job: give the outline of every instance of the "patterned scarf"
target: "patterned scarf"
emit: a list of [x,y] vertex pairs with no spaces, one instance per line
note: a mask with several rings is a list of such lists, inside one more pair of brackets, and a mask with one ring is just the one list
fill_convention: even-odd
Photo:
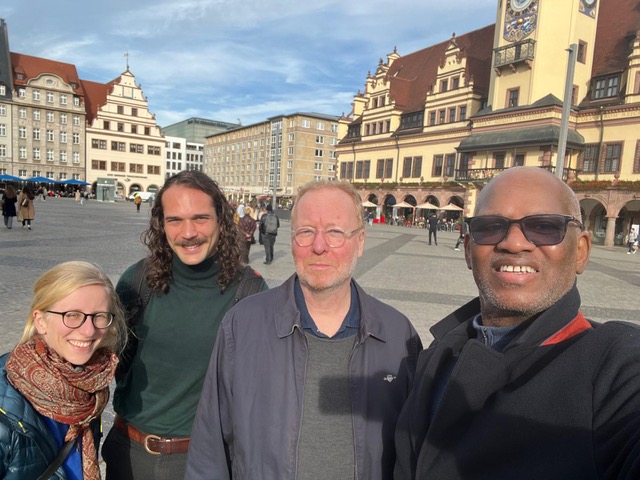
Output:
[[87,364],[80,368],[75,367],[47,346],[43,338],[36,334],[31,341],[17,346],[10,354],[6,363],[7,379],[33,406],[37,412],[58,422],[70,426],[64,442],[82,437],[82,464],[84,480],[100,480],[100,473],[94,439],[90,423],[101,415],[109,399],[109,385],[113,377],[118,360],[116,355],[106,348],[101,348],[97,350]]

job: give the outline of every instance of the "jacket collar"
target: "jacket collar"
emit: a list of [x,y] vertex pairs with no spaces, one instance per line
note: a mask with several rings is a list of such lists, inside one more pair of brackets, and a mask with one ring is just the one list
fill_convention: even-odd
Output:
[[[277,289],[276,300],[273,306],[274,310],[273,316],[278,337],[281,338],[291,335],[296,328],[302,331],[300,314],[295,303],[294,285],[297,274],[293,274]],[[367,299],[368,296],[360,286],[352,279],[358,293],[360,313],[360,324],[357,341],[361,343],[367,336],[372,336],[384,342],[385,338],[381,321],[375,321],[378,315],[371,304]]]
[[[557,335],[579,315],[580,297],[575,282],[572,289],[553,305],[543,312],[536,318],[530,321],[529,325],[521,331],[505,349],[503,353],[513,348],[526,345],[537,346],[542,344]],[[435,325],[430,330],[437,342],[450,332],[473,339],[475,332],[471,324],[473,316],[480,312],[480,304],[479,297],[461,307]]]

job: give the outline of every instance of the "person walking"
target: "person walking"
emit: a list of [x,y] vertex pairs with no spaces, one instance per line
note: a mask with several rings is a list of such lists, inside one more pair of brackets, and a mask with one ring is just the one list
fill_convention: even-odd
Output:
[[151,213],[149,228],[143,233],[143,240],[149,251],[148,256],[130,267],[120,277],[116,289],[126,309],[130,334],[127,348],[120,358],[113,401],[116,417],[103,446],[102,455],[106,461],[106,480],[171,480],[183,478],[192,425],[202,385],[220,322],[227,310],[243,297],[267,288],[266,283],[256,272],[242,264],[244,252],[243,238],[233,220],[233,210],[216,182],[201,171],[181,171],[169,178],[158,192]]
[[12,229],[13,219],[17,215],[16,208],[17,201],[17,197],[15,189],[12,185],[8,185],[4,193],[3,200],[3,204],[2,211],[5,227],[8,229]]
[[437,241],[437,231],[439,222],[437,217],[436,214],[432,214],[428,219],[427,221],[429,230],[429,237],[428,244],[431,245],[432,241],[432,236],[436,246],[438,244]]
[[271,204],[266,205],[266,213],[261,217],[260,224],[260,231],[262,234],[262,238],[264,246],[266,258],[263,263],[267,265],[271,264],[274,258],[274,247],[280,222],[278,216],[273,212],[273,208]]
[[636,252],[636,248],[638,239],[638,235],[635,230],[634,227],[631,227],[628,236],[628,250],[627,254],[635,254]]
[[22,223],[22,228],[26,227],[31,231],[31,223],[35,218],[35,207],[34,202],[35,196],[30,186],[25,184],[18,198],[17,205],[18,203],[18,218]]
[[87,262],[71,261],[57,265],[40,276],[35,282],[31,307],[21,340],[11,352],[0,357],[0,478],[7,480],[21,480],[42,478],[99,480],[100,473],[97,453],[101,435],[101,415],[109,400],[109,386],[116,370],[117,356],[127,337],[123,311],[110,279],[100,268]]
[[464,242],[464,237],[465,239],[466,234],[468,234],[468,224],[464,220],[458,225],[459,231],[459,236],[456,242],[454,249],[456,251],[460,251],[460,247],[459,249],[460,244]]
[[134,205],[135,203],[137,213],[141,212],[140,211],[140,208],[142,203],[142,199],[140,195],[138,194],[136,194],[134,198]]
[[404,315],[365,292],[352,277],[364,248],[365,234],[360,196],[349,182],[320,181],[301,187],[291,215],[292,233],[290,237],[295,273],[279,287],[245,299],[225,315],[215,345],[194,424],[185,480],[227,479],[242,480],[266,479],[271,480],[322,479],[391,480],[396,453],[393,443],[394,424],[411,386],[418,354],[422,347],[418,334]]
[[245,244],[246,249],[244,257],[244,263],[247,264],[249,263],[249,256],[251,245],[255,243],[255,239],[254,234],[257,227],[256,220],[252,217],[253,209],[249,206],[244,207],[242,215],[239,222],[239,226],[244,238]]

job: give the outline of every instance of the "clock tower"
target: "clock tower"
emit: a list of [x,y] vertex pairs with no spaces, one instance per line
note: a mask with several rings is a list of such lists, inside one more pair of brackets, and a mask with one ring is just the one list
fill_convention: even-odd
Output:
[[500,0],[496,18],[491,86],[487,103],[494,111],[510,107],[529,105],[551,94],[562,101],[564,95],[569,47],[574,43],[577,47],[574,80],[574,99],[579,102],[587,93],[591,71],[599,4],[599,0]]

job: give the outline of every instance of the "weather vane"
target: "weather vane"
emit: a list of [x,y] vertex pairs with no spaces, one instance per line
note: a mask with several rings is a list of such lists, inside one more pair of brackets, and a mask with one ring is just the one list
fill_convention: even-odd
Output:
[[128,59],[129,55],[128,51],[124,53],[124,55],[126,59],[126,70],[129,70],[129,64]]

